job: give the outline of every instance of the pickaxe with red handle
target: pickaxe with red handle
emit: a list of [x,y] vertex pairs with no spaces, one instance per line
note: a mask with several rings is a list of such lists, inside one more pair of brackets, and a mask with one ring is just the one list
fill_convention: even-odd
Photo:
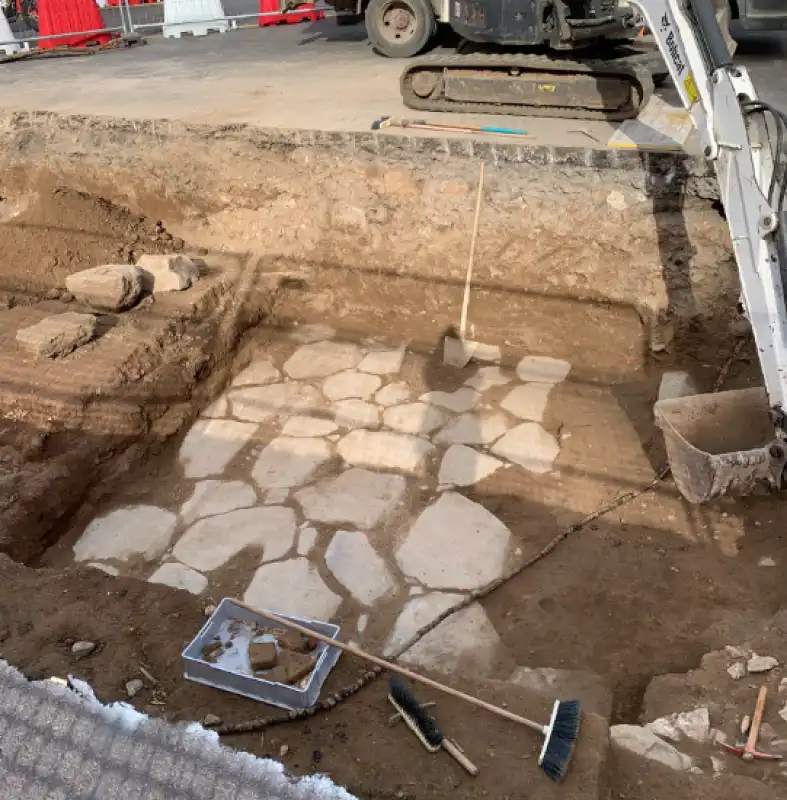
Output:
[[765,760],[780,760],[782,755],[764,753],[757,750],[756,746],[765,706],[768,691],[767,686],[763,685],[760,689],[747,740],[744,746],[722,743],[721,745],[725,750],[741,757],[744,761]]

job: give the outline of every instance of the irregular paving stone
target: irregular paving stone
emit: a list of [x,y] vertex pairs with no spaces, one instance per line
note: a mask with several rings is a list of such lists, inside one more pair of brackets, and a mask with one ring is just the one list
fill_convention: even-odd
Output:
[[511,535],[507,527],[484,507],[454,492],[447,492],[419,515],[396,554],[396,559],[404,574],[432,588],[459,589],[476,589],[498,578],[504,570],[505,558]]
[[326,479],[315,486],[302,489],[295,496],[308,519],[333,524],[347,523],[366,530],[373,528],[398,506],[405,494],[406,482],[402,476],[378,473],[359,468],[351,468],[335,478]]
[[138,259],[137,266],[142,272],[143,287],[144,291],[155,293],[174,291],[181,291],[189,288],[198,281],[200,276],[198,267],[190,258],[181,254],[145,254]]
[[337,430],[337,425],[333,420],[316,417],[300,416],[293,416],[288,419],[282,429],[282,436],[314,438],[315,437],[326,436]]
[[264,505],[281,505],[285,503],[289,495],[289,489],[283,488],[274,488],[266,493],[264,501]]
[[411,393],[409,386],[403,382],[396,382],[388,385],[378,391],[375,396],[375,401],[380,405],[386,407],[396,405],[409,400]]
[[269,359],[260,359],[253,362],[239,373],[233,380],[231,386],[235,388],[252,385],[267,385],[279,381],[281,377],[279,370],[273,364]]
[[418,437],[404,434],[387,432],[374,432],[356,429],[339,441],[337,448],[340,456],[349,464],[416,474],[422,472],[427,455],[434,449],[433,445]]
[[316,543],[318,536],[318,531],[313,527],[301,528],[298,535],[297,554],[300,556],[307,556],[311,551]]
[[476,405],[480,398],[479,393],[469,387],[462,387],[453,392],[435,391],[427,392],[421,395],[419,399],[424,402],[439,406],[454,412],[459,413],[468,411]]
[[304,557],[262,566],[258,569],[244,595],[245,602],[260,608],[309,620],[318,620],[327,621],[334,615],[343,599],[328,588],[313,565]]
[[223,419],[201,419],[194,424],[184,439],[179,452],[179,460],[187,478],[200,478],[221,474],[229,463],[254,435],[257,429],[255,424]]
[[325,563],[336,579],[348,590],[355,600],[367,606],[371,605],[395,588],[395,583],[384,561],[373,548],[364,533],[355,531],[345,531],[339,530],[333,537],[325,553]]
[[327,325],[319,324],[307,324],[298,326],[290,335],[290,338],[300,343],[307,344],[333,338],[336,333],[335,329]]
[[508,423],[506,417],[499,413],[470,412],[460,416],[437,434],[434,438],[435,443],[442,444],[461,444],[472,445],[489,444],[500,438],[508,429]]
[[232,511],[237,509],[250,507],[256,504],[257,498],[255,491],[251,486],[241,481],[204,480],[197,483],[191,496],[183,504],[180,511],[183,524],[188,525],[200,518]]
[[148,582],[166,585],[173,588],[182,589],[196,595],[202,594],[208,583],[206,578],[198,572],[180,563],[171,561],[165,563],[150,576]]
[[263,422],[274,416],[289,416],[307,411],[317,406],[320,402],[319,391],[313,386],[295,383],[278,383],[265,386],[249,387],[233,390],[229,393],[233,415],[240,419],[256,423]]
[[495,387],[505,385],[511,381],[511,376],[501,370],[498,366],[480,367],[474,376],[465,381],[465,385],[479,392],[483,392]]
[[702,743],[710,739],[710,721],[708,708],[700,707],[688,712],[676,713],[669,716],[657,719],[645,725],[646,728],[662,738],[678,742],[685,738]]
[[143,290],[142,272],[136,266],[112,264],[87,269],[67,276],[65,281],[68,291],[84,304],[111,311],[122,311],[134,305],[138,300]]
[[581,702],[583,711],[600,715],[607,720],[611,717],[613,706],[613,690],[601,675],[592,672],[547,668],[530,668],[521,666],[516,668],[509,679],[511,683],[545,694],[552,697],[577,699]]
[[351,428],[377,428],[379,424],[379,410],[374,404],[358,399],[340,400],[333,404],[336,422],[340,427]]
[[685,371],[668,371],[663,374],[661,379],[658,396],[658,400],[673,399],[697,394],[697,389],[691,377]]
[[388,350],[376,350],[368,353],[361,362],[358,367],[361,371],[378,375],[388,375],[398,373],[401,369],[406,350],[405,346]]
[[331,458],[332,452],[331,445],[322,439],[312,438],[277,437],[261,453],[252,470],[252,478],[262,489],[280,489],[298,486],[307,481],[321,465]]
[[55,358],[64,356],[91,340],[95,334],[97,322],[95,315],[72,312],[66,312],[47,317],[35,324],[17,331],[16,339],[20,346],[32,355],[39,358]]
[[567,361],[547,357],[526,356],[519,363],[516,369],[518,378],[524,382],[555,384],[562,382],[570,372],[571,366]]
[[331,376],[324,381],[322,388],[323,394],[330,400],[340,400],[350,398],[366,399],[376,392],[380,388],[382,381],[378,376],[352,370],[347,370]]
[[[449,617],[400,656],[399,661],[445,673],[452,673],[461,667],[463,675],[477,677],[487,676],[494,670],[500,639],[483,609],[477,602]],[[419,628],[435,619],[438,615],[461,600],[463,595],[438,593],[429,593],[410,599],[397,620],[392,634],[385,648],[385,655],[392,655],[412,637]]]
[[137,505],[116,510],[94,520],[88,526],[73,548],[75,561],[116,559],[123,561],[133,556],[140,556],[147,560],[153,560],[161,556],[167,549],[178,518],[169,511],[150,505]]
[[229,415],[229,400],[226,394],[223,394],[218,397],[208,406],[202,411],[200,416],[204,418],[221,418]]
[[289,377],[297,380],[306,378],[325,377],[344,370],[356,367],[362,359],[362,354],[359,348],[353,344],[345,342],[320,341],[316,343],[304,345],[295,352],[284,365],[284,371]]
[[199,520],[184,533],[173,548],[173,556],[179,561],[201,572],[208,572],[219,568],[247,547],[262,548],[263,556],[260,563],[276,560],[286,555],[294,544],[296,522],[294,512],[288,508],[272,506],[260,508],[243,509]]
[[514,388],[503,400],[500,405],[505,410],[521,419],[536,422],[541,422],[546,408],[549,393],[552,388],[552,384],[540,383],[531,383]]
[[463,445],[454,445],[447,450],[441,463],[438,478],[439,484],[444,485],[468,486],[477,483],[492,474],[504,464],[500,460],[479,452]]
[[439,408],[420,402],[415,402],[396,406],[386,409],[383,415],[383,421],[386,427],[402,433],[415,434],[427,434],[444,424],[446,416]]
[[486,344],[481,342],[474,342],[475,347],[473,353],[472,358],[477,361],[491,363],[499,363],[502,358],[501,348],[499,346]]
[[645,758],[656,761],[674,770],[684,771],[690,769],[693,764],[693,760],[662,740],[654,733],[642,727],[634,725],[615,725],[610,728],[610,737],[613,746],[630,752]]
[[748,673],[752,674],[768,672],[778,666],[778,660],[770,656],[760,656],[754,653],[746,665]]
[[525,422],[510,430],[492,446],[491,451],[496,455],[506,459],[521,466],[525,469],[536,474],[543,474],[552,470],[554,462],[559,453],[559,446],[555,438],[543,429],[539,424],[531,422]]

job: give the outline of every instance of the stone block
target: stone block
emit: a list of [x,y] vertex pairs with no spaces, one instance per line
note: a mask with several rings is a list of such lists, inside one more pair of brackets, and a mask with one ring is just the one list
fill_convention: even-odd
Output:
[[80,302],[93,307],[115,312],[130,308],[137,302],[143,290],[142,271],[135,266],[129,265],[109,264],[88,269],[66,276],[66,288]]
[[189,288],[199,280],[199,270],[196,264],[187,256],[180,254],[147,254],[140,257],[137,262],[137,266],[141,271],[144,291],[155,293],[174,291],[181,291]]
[[641,757],[658,762],[676,771],[686,771],[694,765],[692,759],[661,739],[653,732],[645,728],[634,725],[615,725],[610,730],[610,736],[613,747],[630,752]]
[[96,317],[91,314],[82,314],[74,312],[67,312],[48,317],[33,325],[17,331],[16,340],[26,351],[37,357],[55,358],[64,356],[92,339],[96,329]]

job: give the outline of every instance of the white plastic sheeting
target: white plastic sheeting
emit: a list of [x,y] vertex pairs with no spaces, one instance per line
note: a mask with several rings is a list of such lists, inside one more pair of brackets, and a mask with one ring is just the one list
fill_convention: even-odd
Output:
[[164,14],[163,37],[168,38],[180,38],[182,34],[197,36],[207,35],[210,31],[223,33],[229,30],[230,25],[226,17],[220,0],[164,0]]
[[11,55],[22,50],[21,44],[3,44],[3,42],[12,42],[15,38],[10,28],[10,25],[4,13],[0,9],[0,53],[7,55]]

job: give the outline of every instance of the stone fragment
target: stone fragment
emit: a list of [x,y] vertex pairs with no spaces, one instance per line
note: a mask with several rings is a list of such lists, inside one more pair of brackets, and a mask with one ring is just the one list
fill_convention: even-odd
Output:
[[401,369],[406,350],[404,346],[398,348],[386,350],[376,350],[368,353],[363,359],[358,367],[362,372],[371,373],[377,375],[389,375],[398,373]]
[[316,543],[318,536],[318,531],[313,527],[307,527],[300,530],[298,537],[297,554],[300,556],[307,556],[311,551]]
[[294,544],[296,520],[292,509],[276,506],[259,508],[243,509],[202,519],[193,524],[181,537],[173,548],[173,556],[179,561],[201,572],[208,572],[217,569],[249,546],[262,550],[262,563],[280,559],[288,553]]
[[348,464],[402,472],[410,474],[418,474],[423,471],[426,458],[434,448],[431,444],[418,437],[404,434],[388,432],[375,432],[356,429],[340,440],[337,446],[339,454]]
[[565,361],[548,357],[532,356],[526,356],[518,364],[516,370],[518,378],[524,382],[531,382],[551,384],[561,383],[569,374],[572,365]]
[[229,394],[233,415],[239,419],[257,423],[263,422],[275,416],[289,416],[299,414],[317,407],[320,401],[319,392],[315,387],[306,384],[290,383],[278,383],[264,386],[250,386],[232,390]]
[[386,409],[383,415],[384,426],[402,433],[421,435],[427,434],[444,424],[446,416],[439,408],[420,402],[415,402],[396,406]]
[[746,667],[749,674],[754,674],[767,672],[778,666],[778,660],[770,656],[760,656],[754,653],[748,661]]
[[474,347],[472,355],[472,359],[479,362],[498,364],[502,359],[501,348],[496,345],[492,345],[480,342],[474,342]]
[[144,254],[137,261],[137,266],[142,272],[143,290],[154,294],[164,292],[181,291],[189,288],[198,281],[200,276],[198,267],[190,258],[181,254]]
[[153,560],[161,556],[168,546],[177,521],[175,514],[155,506],[145,505],[137,505],[116,510],[92,521],[73,547],[75,561],[116,559],[123,561],[133,556],[140,556],[146,560]]
[[559,453],[559,446],[555,438],[535,422],[525,422],[510,430],[492,446],[491,450],[494,454],[512,462],[535,474],[543,474],[552,470],[554,462]]
[[365,530],[375,527],[401,503],[406,490],[406,480],[400,475],[378,473],[360,468],[351,468],[337,477],[326,479],[312,487],[306,487],[295,494],[307,519],[333,524],[351,524]]
[[668,371],[663,374],[661,380],[658,395],[658,400],[674,399],[697,394],[697,389],[691,377],[686,372],[680,371]]
[[206,587],[208,582],[206,578],[198,572],[184,565],[174,561],[169,561],[160,566],[149,578],[147,582],[166,585],[170,587],[187,591],[195,595],[201,594]]
[[396,382],[388,385],[379,390],[376,394],[374,399],[380,405],[386,407],[395,405],[407,401],[411,395],[411,391],[408,385],[403,382]]
[[[494,668],[500,641],[497,633],[479,604],[474,604],[450,616],[401,655],[399,660],[409,664],[450,674],[459,670],[466,677],[482,677],[491,673]],[[384,650],[385,656],[393,656],[410,640],[417,630],[432,621],[443,612],[463,599],[462,595],[435,592],[413,597],[409,600],[398,618]]]
[[360,428],[377,428],[379,424],[379,410],[374,404],[358,399],[339,400],[333,405],[336,423],[341,427],[353,429]]
[[287,437],[308,438],[326,436],[337,430],[337,425],[333,420],[318,417],[300,416],[293,416],[288,419],[282,429],[282,435]]
[[119,570],[116,568],[110,565],[103,564],[99,562],[89,562],[87,566],[101,571],[111,576],[115,577],[119,575]]
[[732,679],[737,681],[747,676],[747,671],[746,667],[743,663],[739,662],[735,662],[727,668],[727,672]]
[[266,642],[250,642],[248,646],[248,651],[250,663],[252,671],[263,670],[269,669],[275,666],[277,662],[277,651],[276,644],[271,640]]
[[17,330],[16,340],[25,351],[38,358],[56,358],[64,356],[91,340],[95,334],[97,321],[95,315],[72,312],[66,312],[50,316],[31,326]]
[[204,418],[222,418],[229,415],[229,400],[226,394],[223,394],[218,397],[202,411],[200,416]]
[[222,724],[222,719],[218,716],[214,714],[208,713],[202,718],[201,723],[204,727],[212,727]]
[[690,769],[693,765],[692,759],[664,741],[651,731],[637,725],[615,725],[610,728],[610,736],[613,747],[625,750],[637,755],[660,763],[674,770],[683,771]]
[[474,445],[490,444],[500,438],[508,429],[508,423],[505,416],[499,413],[477,412],[470,412],[460,416],[442,430],[434,437],[434,441],[439,444],[459,444]]
[[758,566],[763,567],[776,567],[776,562],[771,556],[765,556],[760,558],[758,562]]
[[479,452],[463,445],[454,445],[447,450],[441,463],[437,482],[442,485],[469,486],[477,483],[492,474],[504,464],[500,460]]
[[328,399],[333,401],[351,398],[367,399],[381,387],[381,380],[378,376],[352,370],[347,370],[328,377],[324,382],[322,388],[323,393]]
[[82,640],[84,641],[77,641],[72,645],[71,650],[72,655],[79,659],[83,658],[91,654],[95,650],[96,646],[95,642]]
[[476,373],[465,382],[465,385],[481,393],[495,387],[505,385],[511,381],[511,377],[498,366],[480,367]]
[[549,393],[552,388],[552,384],[540,383],[530,383],[515,387],[502,401],[501,407],[518,418],[535,422],[541,422],[545,412]]
[[290,338],[302,344],[309,344],[333,338],[336,333],[335,329],[327,325],[316,323],[318,324],[308,324],[300,325],[290,334]]
[[312,438],[278,437],[270,442],[260,455],[252,469],[252,478],[262,489],[282,489],[298,486],[306,482],[322,464],[331,458],[332,448],[330,444],[322,439]]
[[468,411],[474,407],[480,399],[480,394],[470,387],[465,386],[458,389],[453,392],[435,391],[426,392],[419,397],[421,401],[442,407],[454,412],[459,413]]
[[121,311],[131,307],[137,302],[143,290],[142,273],[136,266],[113,264],[87,269],[67,276],[65,281],[68,291],[84,304],[109,311]]
[[395,583],[384,561],[370,544],[365,534],[355,531],[347,531],[339,530],[333,537],[325,553],[325,563],[333,575],[350,593],[354,599],[366,606],[370,606],[395,588]]
[[727,655],[732,658],[739,658],[748,659],[752,654],[750,650],[737,646],[727,645],[729,646],[725,646],[724,650]]
[[132,698],[144,689],[144,684],[142,680],[138,679],[133,679],[125,684],[126,693],[129,698]]
[[316,568],[305,558],[296,558],[291,560],[264,565],[258,569],[244,595],[245,602],[257,607],[271,610],[278,613],[296,616],[304,619],[327,621],[334,615],[343,599],[327,587]]
[[183,504],[180,511],[183,524],[188,525],[200,518],[244,508],[250,507],[256,504],[257,497],[253,488],[242,481],[232,481],[205,480],[197,483],[191,496]]
[[201,478],[221,474],[230,462],[249,441],[257,430],[257,426],[251,423],[222,419],[200,419],[191,428],[182,443],[179,453],[179,460],[187,478]]
[[660,718],[648,723],[645,727],[662,738],[677,742],[687,738],[696,742],[703,743],[710,738],[710,720],[708,708],[700,707],[691,711],[673,714],[667,717]]
[[458,589],[472,590],[481,587],[499,577],[504,569],[505,559],[511,536],[505,525],[481,505],[453,492],[446,492],[419,516],[396,553],[396,559],[404,574],[431,588]]
[[284,366],[285,373],[291,378],[297,380],[309,378],[326,377],[341,371],[356,367],[363,357],[359,348],[353,344],[345,342],[321,341],[315,343],[302,346],[288,359]]
[[237,375],[233,380],[231,384],[232,388],[236,388],[256,385],[261,386],[270,384],[279,381],[281,377],[279,370],[273,364],[269,359],[264,358],[254,361]]

